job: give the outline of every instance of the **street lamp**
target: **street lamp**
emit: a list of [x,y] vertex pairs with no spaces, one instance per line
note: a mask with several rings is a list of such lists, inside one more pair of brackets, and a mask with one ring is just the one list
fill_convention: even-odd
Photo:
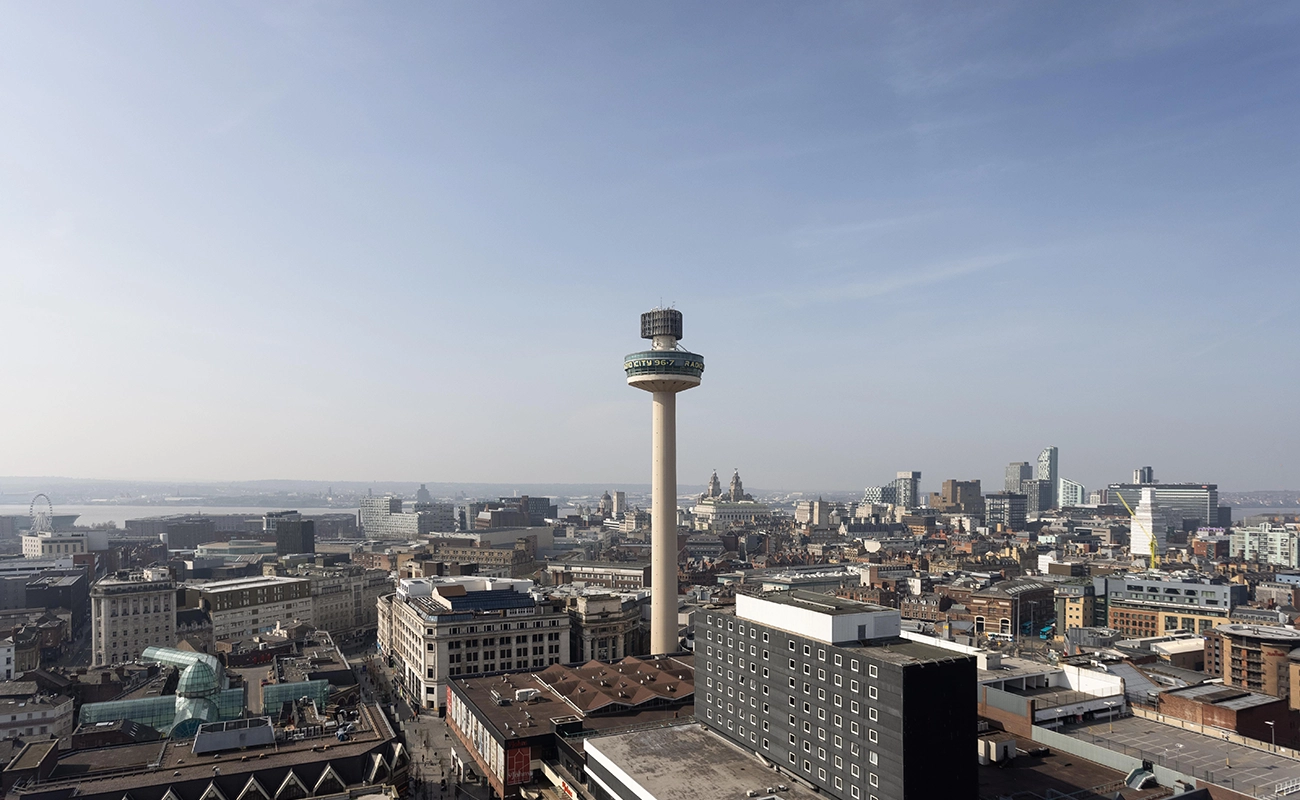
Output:
[[1270,729],[1272,751],[1276,752],[1275,728],[1275,723],[1271,719],[1264,722]]
[[1113,734],[1113,721],[1115,712],[1114,707],[1117,704],[1113,701],[1104,701],[1104,705],[1107,707],[1109,720],[1108,727],[1108,732]]

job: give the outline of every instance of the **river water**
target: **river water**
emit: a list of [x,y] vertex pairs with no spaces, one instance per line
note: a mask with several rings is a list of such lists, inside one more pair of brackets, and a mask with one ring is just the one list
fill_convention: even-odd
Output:
[[[86,526],[115,521],[118,528],[123,528],[125,520],[132,519],[202,513],[214,515],[239,514],[259,517],[268,512],[279,510],[296,510],[305,515],[334,514],[356,514],[357,508],[321,508],[285,506],[274,507],[220,506],[150,505],[89,504],[85,505],[54,505],[55,515],[79,514],[76,524]],[[29,513],[29,505],[0,504],[0,516],[18,515],[26,517]],[[42,511],[45,505],[41,504],[36,510]]]

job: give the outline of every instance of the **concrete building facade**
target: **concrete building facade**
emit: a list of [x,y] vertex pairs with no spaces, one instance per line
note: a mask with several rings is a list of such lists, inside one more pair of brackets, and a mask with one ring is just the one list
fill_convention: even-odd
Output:
[[310,581],[304,578],[272,576],[256,576],[186,586],[187,606],[205,609],[212,621],[213,636],[216,641],[246,638],[275,629],[279,623],[288,624],[298,622],[314,625],[313,604]]
[[[901,638],[898,611],[840,598],[795,591],[759,596],[738,595],[735,611],[708,610],[697,623],[696,718],[716,733],[838,800],[976,798],[978,783],[974,759],[957,757],[975,745],[976,699],[970,690],[977,680],[974,658]],[[935,754],[953,754],[937,769]]]
[[408,700],[423,708],[438,709],[445,707],[447,682],[455,677],[542,668],[565,661],[570,651],[570,621],[562,603],[532,597],[533,581],[471,577],[405,579],[398,582],[397,591],[377,600],[378,647],[394,668],[395,678]]
[[120,572],[97,581],[90,589],[92,631],[91,654],[93,666],[107,666],[137,659],[149,646],[171,646],[175,641],[176,619],[176,585],[166,568],[147,568],[139,572]]

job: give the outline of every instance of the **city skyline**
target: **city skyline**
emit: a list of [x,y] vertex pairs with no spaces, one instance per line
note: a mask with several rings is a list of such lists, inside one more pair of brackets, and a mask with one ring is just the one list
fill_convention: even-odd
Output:
[[861,488],[919,468],[929,488],[950,477],[1000,487],[1005,466],[1058,446],[1061,476],[1097,489],[1151,463],[1163,481],[1206,481],[1239,491],[1300,486],[1288,397],[1298,382],[1296,235],[1285,209],[1295,206],[1296,8],[1287,5],[1072,8],[1008,4],[926,14],[906,6],[719,6],[447,8],[179,7],[139,4],[115,8],[12,6],[0,36],[0,185],[0,332],[11,390],[0,397],[0,474],[176,480],[419,478],[447,482],[645,482],[650,461],[645,403],[618,380],[617,364],[645,308],[674,305],[690,318],[683,346],[709,355],[709,385],[679,416],[679,475],[687,485],[738,466],[752,486]]

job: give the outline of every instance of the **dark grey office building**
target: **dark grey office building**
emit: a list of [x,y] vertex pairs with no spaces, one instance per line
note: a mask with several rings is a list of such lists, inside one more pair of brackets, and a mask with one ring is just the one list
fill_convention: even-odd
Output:
[[1030,517],[1036,517],[1056,507],[1053,500],[1053,486],[1051,482],[1045,479],[1032,479],[1022,482],[1022,492],[1026,497],[1026,515]]
[[987,525],[991,527],[1001,524],[1009,531],[1021,531],[1025,527],[1027,508],[1027,498],[1025,494],[1008,492],[990,493],[985,496],[985,516]]
[[1027,462],[1012,462],[1007,467],[1005,473],[1004,489],[1006,492],[1019,493],[1023,492],[1023,482],[1033,479],[1034,468]]
[[1221,526],[1221,515],[1216,484],[1170,484],[1151,483],[1147,484],[1111,484],[1108,488],[1111,495],[1122,499],[1131,510],[1136,510],[1140,502],[1142,489],[1151,489],[1152,498],[1164,513],[1169,523],[1187,531],[1193,531],[1200,527]]
[[264,534],[275,538],[277,555],[288,555],[306,553],[314,553],[314,520],[304,520],[297,511],[270,512],[263,517]]
[[738,595],[735,611],[706,610],[697,614],[696,717],[714,732],[768,760],[783,772],[807,781],[838,800],[927,800],[931,798],[976,798],[978,786],[975,760],[967,757],[976,739],[976,667],[974,658],[900,637],[899,611],[847,599],[795,590],[754,596]]

